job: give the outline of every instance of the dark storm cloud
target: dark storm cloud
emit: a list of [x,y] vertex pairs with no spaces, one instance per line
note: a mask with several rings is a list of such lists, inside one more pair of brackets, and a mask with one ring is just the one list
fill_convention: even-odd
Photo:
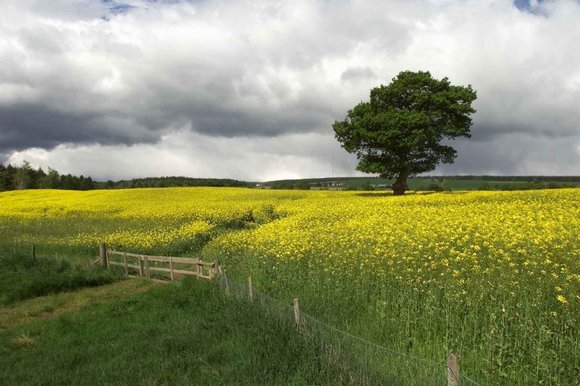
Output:
[[[98,15],[98,10],[80,14],[77,22],[68,20],[78,11],[75,3],[69,6],[60,3],[52,7],[42,6],[40,16],[33,7],[39,2],[29,1],[22,11],[12,8],[7,10],[25,21],[12,20],[6,24],[3,56],[7,62],[4,83],[15,89],[0,110],[0,129],[3,133],[2,149],[21,149],[33,146],[50,147],[62,142],[83,143],[148,142],[178,127],[188,126],[201,133],[217,136],[271,136],[294,132],[323,131],[349,100],[351,90],[342,90],[340,80],[343,69],[344,55],[365,45],[392,53],[400,51],[409,38],[407,28],[398,21],[362,10],[358,19],[345,28],[334,23],[348,20],[349,9],[346,5],[331,7],[322,3],[297,3],[291,6],[283,3],[216,3],[211,5],[188,2],[167,7],[159,2],[101,2],[102,8],[118,15],[105,22],[97,18],[87,23],[87,14]],[[59,5],[66,18],[61,18],[54,12]],[[369,68],[356,76],[373,74]],[[379,26],[385,20],[391,20],[387,26]],[[23,88],[29,91],[27,95],[20,95]],[[378,40],[379,32],[388,32]]]
[[473,174],[476,170],[478,174],[499,175],[503,174],[512,175],[580,175],[580,144],[565,138],[549,138],[526,134],[517,133],[501,135],[497,137],[479,141],[457,140],[451,145],[458,150],[458,156],[453,165],[441,165],[437,170],[439,174]]
[[[31,148],[50,149],[67,144],[58,154],[70,154],[70,146],[160,144],[178,130],[199,134],[209,146],[217,146],[220,139],[231,145],[234,138],[243,146],[254,138],[263,139],[274,149],[283,149],[286,136],[317,134],[332,142],[331,123],[360,101],[368,99],[370,88],[387,83],[401,70],[430,70],[438,79],[446,76],[455,84],[472,84],[478,95],[471,143],[501,143],[508,135],[516,153],[531,144],[538,147],[536,158],[548,162],[550,158],[543,153],[541,142],[566,144],[569,163],[580,142],[580,69],[580,50],[575,49],[580,38],[580,3],[573,1],[536,2],[532,1],[402,1],[253,1],[53,0],[26,0],[0,5],[0,62],[4,63],[0,75],[0,156]],[[496,170],[511,170],[512,157],[490,149],[490,157],[502,164]],[[303,158],[308,156],[296,146],[291,150]],[[476,170],[478,162],[465,159],[465,163]],[[312,152],[310,158],[316,158],[316,148],[302,146]],[[352,158],[344,157],[343,165],[352,165]],[[470,153],[468,144],[461,150]]]
[[52,148],[62,143],[77,143],[128,144],[139,142],[154,142],[158,136],[152,135],[146,128],[140,127],[136,122],[128,122],[125,117],[107,117],[96,113],[86,114],[54,111],[42,106],[18,105],[20,106],[0,107],[0,152],[5,152],[14,149],[31,147]]

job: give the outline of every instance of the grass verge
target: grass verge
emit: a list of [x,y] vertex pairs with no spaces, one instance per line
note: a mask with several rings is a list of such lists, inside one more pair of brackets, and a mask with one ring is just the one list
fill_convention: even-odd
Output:
[[29,257],[13,256],[11,257],[0,257],[0,306],[6,306],[22,300],[44,295],[74,290],[85,287],[95,287],[118,280],[122,276],[98,267],[76,265],[64,260],[45,258],[39,258],[33,259]]
[[14,328],[0,333],[0,385],[58,384],[93,385],[97,384],[190,385],[232,385],[283,384],[301,385],[342,384],[338,374],[326,363],[316,345],[303,339],[291,326],[263,314],[260,307],[226,297],[216,285],[188,279],[157,287],[131,298],[87,307],[75,313],[62,315],[57,318]]
[[97,287],[86,288],[75,291],[47,295],[25,300],[7,307],[0,308],[0,331],[29,323],[43,319],[50,319],[66,313],[76,311],[89,305],[108,302],[127,298],[152,287],[155,283],[145,279],[136,279],[134,280],[125,280]]

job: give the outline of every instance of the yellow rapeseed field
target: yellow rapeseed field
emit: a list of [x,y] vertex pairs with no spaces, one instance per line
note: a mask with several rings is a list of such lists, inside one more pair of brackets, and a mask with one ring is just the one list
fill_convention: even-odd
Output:
[[121,250],[160,254],[201,255],[209,259],[219,258],[232,275],[241,279],[251,274],[258,286],[285,300],[300,295],[306,310],[335,325],[391,348],[436,360],[450,350],[461,350],[468,373],[488,383],[565,384],[580,375],[580,242],[580,189],[571,189],[512,192],[462,192],[410,195],[398,198],[382,193],[308,191],[280,191],[222,188],[168,188],[77,192],[44,190],[0,193],[0,247],[6,253],[26,250],[31,244],[48,253],[94,256],[100,241]]

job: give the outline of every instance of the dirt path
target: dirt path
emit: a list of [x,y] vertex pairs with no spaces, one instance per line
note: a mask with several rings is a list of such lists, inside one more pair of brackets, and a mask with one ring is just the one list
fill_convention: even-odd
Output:
[[138,293],[143,292],[158,284],[152,281],[144,279],[131,279],[97,287],[87,288],[72,292],[67,292],[44,296],[26,300],[9,307],[0,308],[0,331],[5,330],[38,320],[52,318],[64,313],[75,311],[91,304],[103,303],[132,296]]

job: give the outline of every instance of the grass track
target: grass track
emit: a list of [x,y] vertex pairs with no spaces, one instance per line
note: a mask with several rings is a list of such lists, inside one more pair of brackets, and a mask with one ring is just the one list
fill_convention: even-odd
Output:
[[74,290],[85,287],[94,287],[119,280],[122,276],[103,269],[99,267],[91,266],[86,263],[82,264],[72,264],[66,260],[45,258],[33,258],[20,256],[4,257],[0,256],[0,307],[12,304],[22,300],[44,295]]
[[132,297],[105,304],[96,304],[58,318],[20,326],[0,333],[0,385],[60,385],[64,384],[85,385],[230,385],[282,384],[303,385],[342,384],[339,378],[320,358],[318,349],[301,338],[292,327],[261,315],[258,307],[225,297],[217,286],[193,280],[186,280],[157,287]]
[[126,280],[104,285],[99,287],[87,288],[81,289],[77,291],[54,294],[32,298],[4,308],[0,308],[0,330],[8,329],[45,319],[50,319],[61,315],[79,310],[90,305],[109,302],[130,297],[138,293],[150,289],[154,284],[152,281],[136,279],[137,280]]

